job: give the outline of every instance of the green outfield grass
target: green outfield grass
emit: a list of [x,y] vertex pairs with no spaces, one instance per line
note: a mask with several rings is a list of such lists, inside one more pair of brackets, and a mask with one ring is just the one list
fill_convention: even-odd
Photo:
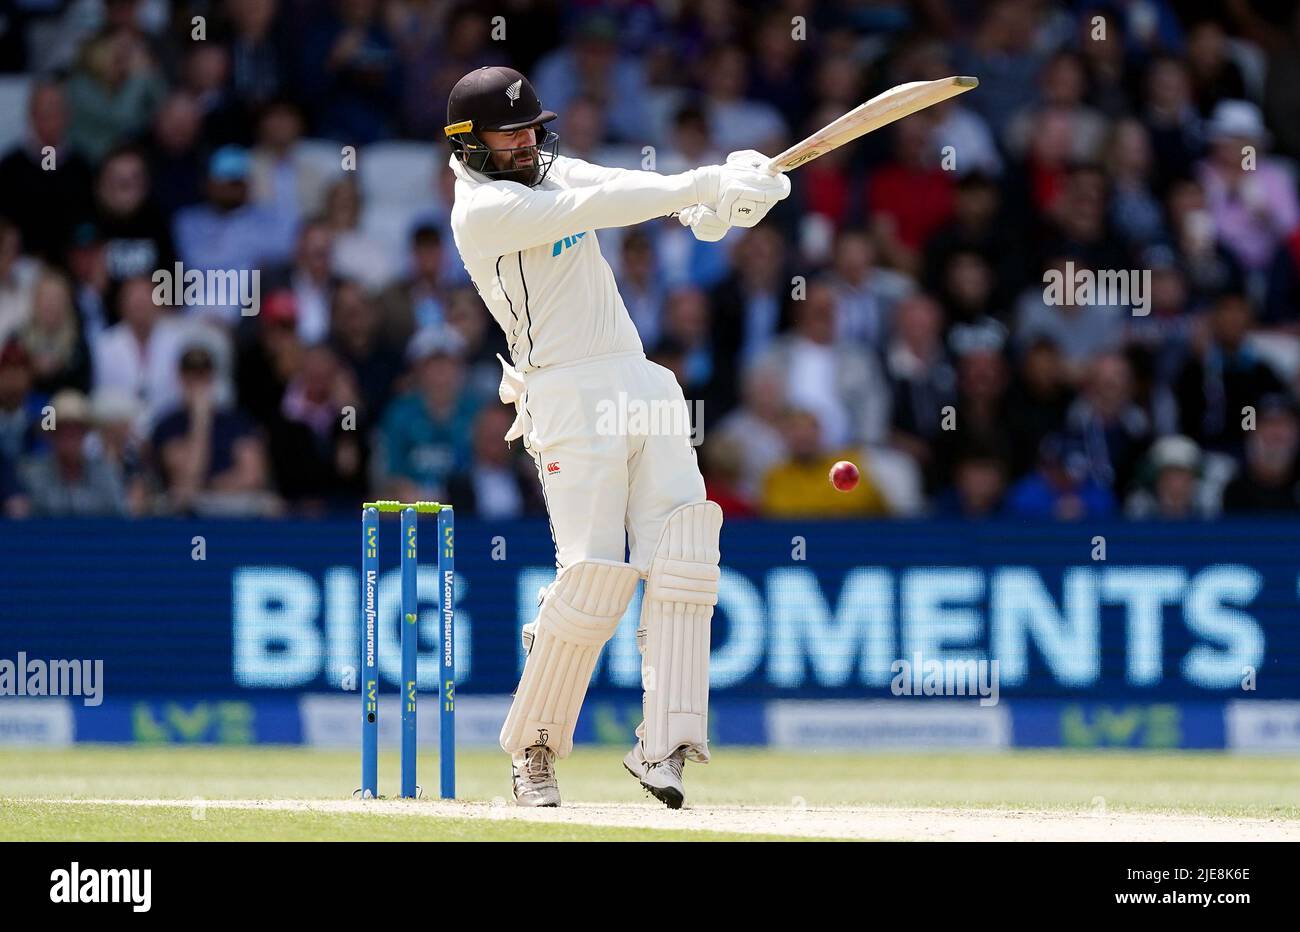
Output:
[[[355,752],[287,748],[83,746],[64,750],[0,749],[0,839],[257,839],[518,839],[727,838],[715,833],[526,824],[436,817],[412,819],[398,815],[209,809],[201,820],[192,816],[198,801],[229,799],[346,799],[357,784],[358,756]],[[720,748],[709,766],[687,766],[687,782],[691,805],[960,807],[964,808],[1088,810],[1103,804],[1108,811],[1159,811],[1221,816],[1300,819],[1300,758],[1156,753],[1024,751],[996,754],[853,754]],[[620,749],[585,747],[561,763],[559,774],[566,801],[640,803],[643,791],[622,769]],[[466,751],[457,761],[460,797],[477,801],[509,798],[508,761],[493,751]],[[47,802],[62,799],[175,799],[181,806],[153,808]],[[398,766],[396,753],[381,755],[381,793],[395,794]],[[421,782],[436,796],[436,757],[421,758]]]

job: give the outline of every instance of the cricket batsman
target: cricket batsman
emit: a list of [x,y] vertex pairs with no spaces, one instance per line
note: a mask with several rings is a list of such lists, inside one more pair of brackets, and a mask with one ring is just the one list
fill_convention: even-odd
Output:
[[557,558],[557,578],[542,594],[536,619],[524,626],[525,666],[500,736],[501,747],[512,756],[513,796],[520,806],[559,806],[555,764],[572,751],[574,729],[600,649],[612,637],[640,579],[646,580],[637,638],[642,660],[643,719],[623,766],[652,794],[672,809],[684,803],[684,761],[708,762],[707,723],[710,625],[719,585],[721,508],[708,500],[688,432],[614,434],[601,428],[600,404],[686,405],[673,373],[649,361],[593,232],[675,214],[700,240],[719,240],[731,226],[752,227],[791,190],[787,178],[762,171],[767,158],[752,151],[731,154],[726,163],[670,175],[601,167],[557,154],[558,136],[545,128],[554,118],[523,74],[505,67],[484,67],[463,76],[450,93],[446,131],[456,183],[450,227],[465,267],[507,340],[511,362],[502,361],[501,400],[515,405],[516,418],[505,440],[521,439],[538,467]]

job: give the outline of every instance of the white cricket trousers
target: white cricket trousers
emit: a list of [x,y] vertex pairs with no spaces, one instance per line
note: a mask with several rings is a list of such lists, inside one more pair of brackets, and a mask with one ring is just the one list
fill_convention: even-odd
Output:
[[560,569],[588,559],[626,561],[644,573],[649,567],[664,521],[677,507],[705,501],[705,488],[691,441],[689,414],[683,394],[672,372],[637,353],[618,353],[528,373],[523,394],[524,443],[538,467]]

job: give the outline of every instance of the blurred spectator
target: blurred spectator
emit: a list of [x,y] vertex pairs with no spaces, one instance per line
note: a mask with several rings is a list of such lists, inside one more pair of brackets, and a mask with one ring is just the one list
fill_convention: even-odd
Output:
[[1209,117],[1221,100],[1228,99],[1240,99],[1246,96],[1245,80],[1238,66],[1232,60],[1224,25],[1211,16],[1204,16],[1188,28],[1186,52],[1194,99],[1202,116]]
[[336,275],[360,281],[369,288],[375,289],[387,286],[395,279],[398,269],[390,255],[390,251],[382,241],[369,235],[361,228],[362,202],[360,189],[355,179],[349,176],[334,183],[327,191],[324,221],[333,237],[331,266]]
[[220,407],[216,396],[213,359],[207,348],[192,344],[185,349],[178,362],[181,403],[162,416],[152,434],[152,445],[170,509],[183,513],[262,514],[271,506],[266,496],[269,469],[264,445],[248,421],[237,411]]
[[1278,150],[1293,159],[1300,160],[1300,7],[1293,7],[1291,13],[1286,38],[1273,49],[1268,64],[1264,95],[1264,105],[1269,125],[1274,128]]
[[251,128],[243,109],[234,98],[230,88],[230,53],[228,47],[217,41],[194,42],[190,47],[183,67],[182,86],[198,104],[202,117],[202,137],[213,146],[228,144],[246,145],[250,142]]
[[1300,473],[1297,469],[1297,454],[1300,449],[1300,432],[1294,403],[1286,396],[1270,395],[1260,400],[1257,428],[1245,440],[1245,465],[1241,473],[1229,483],[1224,493],[1224,510],[1229,513],[1266,512],[1292,513],[1300,509]]
[[1080,395],[1067,412],[1066,427],[1071,434],[1080,439],[1090,479],[1120,496],[1126,491],[1135,468],[1150,442],[1151,426],[1147,413],[1134,402],[1133,376],[1128,361],[1120,354],[1105,354],[1092,360]]
[[[286,260],[291,253],[296,219],[249,201],[250,158],[247,150],[236,146],[225,146],[214,153],[208,164],[207,202],[183,209],[177,213],[175,223],[177,249],[185,266],[192,269],[249,271]],[[208,309],[229,321],[238,319],[240,308],[236,299],[223,306]]]
[[116,302],[116,293],[124,280],[137,277],[151,277],[156,269],[171,269],[175,259],[172,237],[166,217],[152,200],[148,165],[140,150],[130,147],[114,150],[105,157],[96,179],[94,209],[91,217],[97,238],[102,244],[108,279],[107,300],[111,308]]
[[[785,461],[774,466],[764,477],[761,496],[761,511],[765,516],[781,518],[802,517],[806,518],[883,515],[889,511],[886,500],[873,480],[862,451],[850,448],[834,448],[824,443],[817,416],[813,412],[796,408],[785,413],[781,424],[789,455]],[[829,470],[834,463],[846,459],[859,465],[861,478],[857,487],[850,493],[839,492],[829,481]]]
[[1060,51],[1047,61],[1038,80],[1038,103],[1035,107],[1022,110],[1012,119],[1006,130],[1006,143],[1011,152],[1019,156],[1026,152],[1042,109],[1051,109],[1058,118],[1068,121],[1067,132],[1071,147],[1068,155],[1069,161],[1091,161],[1099,155],[1107,129],[1105,117],[1086,102],[1087,78],[1082,58],[1073,51]]
[[1178,411],[1178,430],[1193,439],[1206,449],[1240,455],[1244,437],[1243,422],[1248,406],[1258,409],[1263,396],[1286,392],[1285,386],[1270,365],[1260,358],[1247,339],[1253,322],[1253,309],[1244,295],[1227,293],[1217,301],[1210,315],[1204,334],[1196,340],[1196,353],[1189,357],[1175,379],[1172,388]]
[[285,387],[278,417],[271,423],[270,434],[278,490],[288,501],[307,508],[342,507],[364,495],[367,454],[361,439],[369,430],[368,413],[362,405],[354,376],[329,346],[317,345],[303,350],[301,365]]
[[1129,518],[1172,520],[1213,517],[1216,511],[1203,493],[1201,478],[1202,457],[1200,449],[1192,439],[1181,435],[1171,435],[1160,438],[1152,445],[1146,466],[1146,479],[1125,501],[1124,512]]
[[271,270],[266,278],[268,291],[287,290],[293,297],[298,335],[305,343],[312,344],[324,340],[329,333],[332,303],[338,283],[332,271],[333,234],[329,226],[322,219],[309,219],[298,230],[292,262],[286,266]]
[[979,326],[965,325],[953,329],[948,343],[956,360],[957,378],[957,393],[951,418],[941,418],[942,429],[935,438],[931,482],[940,477],[946,485],[951,482],[951,467],[966,449],[974,447],[1003,450],[1010,446],[1009,412],[1014,406],[1008,396],[1009,378],[1006,359],[1004,355],[1005,331],[994,323]]
[[856,444],[875,444],[884,438],[889,421],[890,405],[888,387],[875,356],[855,344],[835,339],[834,294],[825,282],[815,281],[809,284],[805,300],[795,302],[795,323],[790,333],[777,339],[761,358],[762,364],[776,367],[787,374],[786,394],[791,404],[816,415],[819,433],[827,447],[838,448]]
[[684,287],[673,290],[667,297],[663,313],[662,342],[673,342],[681,356],[681,385],[687,399],[702,401],[708,411],[721,413],[730,409],[736,401],[736,377],[733,371],[721,367],[711,344],[711,314],[706,295],[698,288]]
[[1202,153],[1204,146],[1202,122],[1196,110],[1192,94],[1190,76],[1185,62],[1175,57],[1157,55],[1146,68],[1145,109],[1141,116],[1150,133],[1156,171],[1155,180],[1157,193],[1164,193],[1173,181],[1185,175],[1192,162]]
[[287,386],[302,364],[304,345],[298,334],[298,313],[294,292],[286,290],[276,290],[266,295],[252,329],[241,334],[236,360],[237,379],[236,386],[239,407],[266,429],[279,418],[282,399]]
[[1018,517],[1069,521],[1110,516],[1116,506],[1110,491],[1094,482],[1089,476],[1086,456],[1078,444],[1058,434],[1051,434],[1041,444],[1037,470],[1019,481],[1011,488],[1007,502],[1010,513]]
[[827,279],[836,296],[836,339],[882,348],[892,323],[895,308],[915,287],[907,276],[891,269],[876,267],[877,250],[869,235],[860,229],[844,229],[836,239],[833,263]]
[[719,437],[715,434],[704,448],[701,467],[705,482],[707,498],[720,506],[727,520],[754,517],[758,513],[752,496],[743,486],[746,455],[742,439],[737,437]]
[[[923,266],[922,280],[930,290],[937,292],[942,288],[952,293],[945,303],[964,304],[956,295],[968,291],[947,278],[952,274],[951,261],[953,254],[975,252],[995,271],[986,293],[993,309],[1001,316],[1027,273],[1027,249],[1017,232],[1020,225],[1006,214],[998,184],[989,176],[978,171],[963,177],[956,185],[953,219],[928,240]],[[950,311],[959,313],[969,322],[973,322],[972,312],[954,307]]]
[[721,361],[735,372],[768,349],[776,334],[786,326],[787,302],[791,284],[785,265],[785,245],[779,233],[770,227],[760,226],[747,231],[732,253],[732,273],[712,290],[709,301],[713,309],[713,344],[724,354],[733,354],[733,359]]
[[51,395],[63,388],[73,388],[84,393],[90,388],[90,361],[89,348],[82,334],[69,282],[61,273],[45,270],[34,284],[30,321],[18,332],[18,337],[27,351],[32,362],[35,392]]
[[41,516],[83,516],[122,515],[126,514],[126,499],[120,478],[106,459],[88,452],[86,439],[91,423],[90,407],[85,395],[73,389],[65,389],[52,398],[54,420],[50,431],[50,449],[27,460],[22,469],[23,484],[34,514]]
[[894,335],[883,357],[892,402],[890,442],[911,457],[926,477],[927,489],[934,491],[939,480],[934,445],[942,430],[944,408],[956,402],[956,375],[942,344],[942,311],[932,299],[924,295],[916,295],[904,299],[898,307],[895,319]]
[[[1123,316],[1119,307],[1106,303],[1077,303],[1078,292],[1069,283],[1080,281],[1079,276],[1096,273],[1089,266],[1065,255],[1055,255],[1044,265],[1043,280],[1025,291],[1017,304],[1015,333],[1017,344],[1024,347],[1039,339],[1049,340],[1059,348],[1070,380],[1076,383],[1082,379],[1088,360],[1101,354],[1116,349],[1123,335]],[[1048,274],[1054,274],[1064,285],[1059,296],[1048,291]]]
[[442,234],[436,226],[423,223],[412,232],[410,244],[410,273],[382,291],[378,299],[382,323],[381,330],[385,343],[394,347],[404,347],[414,333],[425,328],[442,326],[445,322],[445,309],[447,284],[443,281],[443,251]]
[[945,171],[938,165],[938,154],[928,142],[934,117],[927,111],[921,111],[889,127],[894,142],[892,158],[873,172],[867,188],[867,202],[883,256],[896,268],[915,275],[919,270],[922,251],[931,236],[951,219],[954,203],[954,181],[950,172]]
[[151,285],[147,279],[136,277],[123,281],[118,298],[119,322],[105,330],[94,345],[93,364],[95,390],[112,389],[120,390],[143,403],[143,417],[149,421],[180,401],[180,388],[177,365],[189,327],[153,302]]
[[158,109],[153,126],[150,166],[155,201],[164,214],[171,217],[178,209],[198,203],[203,199],[203,182],[206,171],[205,163],[200,152],[202,120],[201,110],[193,94],[179,89],[170,94]]
[[1011,473],[1014,477],[1023,475],[1034,467],[1042,441],[1047,435],[1063,429],[1074,395],[1062,362],[1059,348],[1051,339],[1040,338],[1027,346],[1021,355],[1015,381],[1010,393],[1015,402],[1007,410]]
[[608,109],[611,133],[618,140],[638,145],[659,141],[647,138],[648,117],[644,77],[638,60],[619,51],[617,25],[603,12],[591,12],[577,26],[572,42],[556,49],[539,60],[531,77],[539,95],[548,108],[563,116],[571,101],[581,95],[605,102]]
[[633,228],[622,238],[618,280],[618,289],[644,345],[653,346],[660,340],[662,311],[665,298],[665,290],[656,266],[654,247],[648,235],[642,230]]
[[[1199,175],[1218,236],[1247,270],[1261,270],[1270,263],[1279,247],[1300,222],[1300,205],[1297,200],[1294,176],[1263,154],[1269,138],[1258,108],[1246,100],[1225,100],[1216,106],[1208,128],[1211,144],[1209,155],[1200,167]],[[1248,145],[1254,156],[1246,155]]]
[[1180,267],[1189,285],[1188,305],[1193,309],[1203,308],[1224,292],[1242,292],[1247,284],[1240,261],[1217,239],[1214,220],[1207,208],[1203,189],[1197,181],[1187,179],[1171,184],[1167,197],[1167,210],[1173,246]]
[[255,145],[251,152],[250,191],[251,200],[278,215],[277,226],[282,229],[296,228],[300,217],[316,215],[322,208],[328,177],[317,164],[304,157],[299,145],[304,131],[303,115],[291,99],[279,98],[267,102],[257,118],[257,136]]
[[1123,119],[1115,124],[1107,144],[1109,178],[1111,189],[1109,211],[1115,229],[1132,245],[1146,245],[1166,237],[1162,206],[1151,186],[1152,157],[1149,140],[1145,128],[1137,119]]
[[5,220],[0,219],[0,343],[26,325],[30,318],[34,285],[39,271],[38,262],[21,254],[21,236],[17,227]]
[[113,468],[123,484],[127,512],[132,515],[143,515],[150,511],[150,499],[153,489],[148,469],[146,440],[137,429],[141,414],[139,403],[128,395],[117,390],[102,390],[90,397],[91,413],[96,429],[90,439],[93,451],[104,458]]
[[[728,471],[727,482],[736,486],[733,491],[752,501],[760,494],[762,478],[776,463],[784,459],[787,452],[780,424],[786,408],[786,382],[784,373],[774,364],[756,364],[746,369],[742,377],[741,404],[711,427],[705,427],[706,448],[716,442],[732,446],[739,455],[739,463],[730,452],[722,458]],[[738,471],[734,477],[729,474],[732,468]]]
[[392,134],[395,124],[394,113],[400,90],[400,64],[397,50],[381,18],[381,5],[375,0],[334,0],[327,11],[321,11],[309,21],[297,59],[299,66],[298,85],[308,95],[320,125],[320,135],[363,145]]
[[982,17],[974,34],[967,43],[958,46],[956,57],[956,73],[980,76],[980,94],[971,96],[970,105],[980,112],[1000,137],[1015,114],[1025,102],[1026,89],[1036,86],[1035,78],[1041,69],[1042,57],[1034,42],[1034,34],[1040,12],[1030,0],[994,0],[982,7]]
[[69,144],[93,163],[97,163],[116,145],[144,129],[149,123],[166,90],[165,82],[145,40],[133,30],[123,27],[110,27],[89,41],[82,49],[79,62],[67,82],[67,96],[72,117],[68,137]]
[[464,390],[464,338],[449,328],[433,328],[415,333],[407,350],[407,361],[414,368],[416,380],[413,391],[394,400],[384,414],[379,430],[384,455],[381,487],[392,497],[405,501],[434,500],[445,494],[450,476],[470,462],[473,419],[477,413],[475,403]]
[[448,481],[448,495],[458,512],[481,518],[504,520],[545,513],[545,507],[541,497],[541,488],[533,461],[522,452],[522,447],[513,448],[503,440],[514,419],[514,410],[503,405],[488,403],[480,410],[473,422],[473,468],[458,470]]
[[38,80],[33,83],[28,101],[29,124],[24,139],[0,159],[0,215],[8,219],[20,230],[25,251],[48,262],[62,261],[75,223],[90,198],[92,172],[84,158],[66,145],[69,119],[64,86],[54,81]]
[[36,446],[39,437],[40,407],[42,400],[31,391],[33,374],[30,356],[18,339],[12,338],[0,347],[0,455],[12,466]]
[[703,107],[710,129],[711,136],[721,150],[727,152],[751,149],[774,155],[785,147],[787,130],[778,110],[763,102],[746,98],[749,62],[745,51],[737,45],[726,45],[711,52],[701,78],[705,97]]
[[508,350],[503,332],[491,318],[481,298],[472,286],[462,286],[449,291],[446,315],[447,324],[458,333],[465,342],[464,359],[467,367],[466,388],[471,396],[482,401],[499,401],[498,390],[502,371],[497,356],[508,359]]
[[975,444],[961,451],[951,470],[953,479],[951,487],[939,498],[935,512],[937,517],[952,517],[967,520],[980,520],[1002,515],[1007,488],[1007,456],[991,447]]
[[250,110],[271,100],[284,86],[290,56],[278,40],[274,27],[279,4],[277,0],[230,0],[225,6],[231,25],[231,87],[235,96]]
[[401,370],[401,355],[381,341],[380,322],[375,303],[356,282],[342,281],[335,290],[331,335],[331,345],[342,361],[347,364],[356,380],[362,406],[369,417],[377,417],[387,406],[393,387],[393,374]]

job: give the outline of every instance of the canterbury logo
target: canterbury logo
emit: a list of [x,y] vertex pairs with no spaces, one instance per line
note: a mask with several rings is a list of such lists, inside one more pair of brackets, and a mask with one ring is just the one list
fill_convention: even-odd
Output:
[[520,98],[521,94],[522,79],[514,82],[506,88],[506,92],[507,96],[510,101],[510,106],[513,107],[515,102]]

